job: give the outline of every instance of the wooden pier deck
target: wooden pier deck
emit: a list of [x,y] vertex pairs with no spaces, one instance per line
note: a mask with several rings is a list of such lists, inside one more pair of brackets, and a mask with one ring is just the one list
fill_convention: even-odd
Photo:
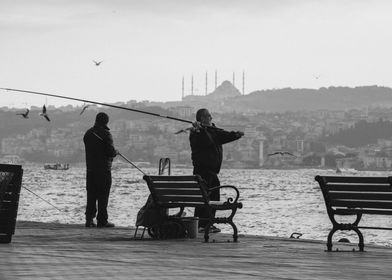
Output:
[[[256,236],[239,236],[239,243],[225,242],[230,236],[222,233],[214,234],[210,239],[217,239],[215,243],[203,243],[202,235],[195,239],[157,240],[132,240],[134,229],[122,227],[110,229],[100,229],[86,228],[81,225],[74,225],[28,222],[18,222],[15,234],[11,244],[0,244],[0,279],[171,279],[317,279],[390,279],[392,272],[392,248],[377,246],[365,246],[366,252],[325,252],[325,242],[297,239]],[[356,247],[348,244],[338,244],[337,248],[349,250]]]

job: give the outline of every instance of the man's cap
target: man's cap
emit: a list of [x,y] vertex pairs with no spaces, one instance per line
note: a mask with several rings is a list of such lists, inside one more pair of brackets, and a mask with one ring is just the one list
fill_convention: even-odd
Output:
[[103,112],[101,112],[96,115],[96,120],[95,122],[99,124],[106,125],[108,124],[109,120],[109,116],[105,113]]

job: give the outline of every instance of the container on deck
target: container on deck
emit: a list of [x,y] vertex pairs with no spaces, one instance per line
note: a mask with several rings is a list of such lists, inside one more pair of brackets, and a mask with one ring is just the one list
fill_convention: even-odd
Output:
[[19,200],[23,171],[21,165],[0,164],[0,243],[10,243],[13,235],[15,231],[15,227],[17,215]]
[[197,237],[198,231],[198,221],[199,221],[198,217],[183,217],[181,220],[183,223],[186,229],[188,234],[188,238],[189,238],[193,239]]

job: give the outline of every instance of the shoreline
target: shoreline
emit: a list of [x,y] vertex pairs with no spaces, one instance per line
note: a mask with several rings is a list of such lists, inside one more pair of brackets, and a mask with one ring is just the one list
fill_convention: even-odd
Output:
[[[223,163],[222,170],[278,170],[319,170],[330,171],[336,174],[336,167],[307,166],[280,166],[282,167],[274,166],[248,167],[239,167],[231,166],[228,164]],[[377,169],[347,168],[341,168],[343,173],[364,172],[390,172],[390,169]],[[35,166],[33,167],[42,166],[44,169],[44,164],[48,162],[33,162],[13,163],[9,163],[5,162],[2,164],[14,164],[24,166]],[[142,162],[143,163],[139,166],[136,161],[135,163],[138,167],[143,168],[151,169],[158,168],[158,163]],[[173,169],[194,169],[191,163],[189,164],[173,163],[172,166]],[[120,161],[117,163],[113,163],[113,169],[128,168],[134,168],[124,161]],[[69,163],[70,167],[85,168],[85,162],[75,162],[73,163]]]

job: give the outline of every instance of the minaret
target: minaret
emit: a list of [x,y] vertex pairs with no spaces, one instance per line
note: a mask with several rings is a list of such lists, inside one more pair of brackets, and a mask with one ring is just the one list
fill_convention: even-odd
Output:
[[193,74],[192,73],[191,82],[191,94],[193,97],[193,90],[194,92],[193,85],[193,80],[194,82],[193,78]]
[[205,95],[207,95],[208,89],[208,72],[206,72],[205,79]]
[[215,91],[217,87],[217,72],[215,69]]
[[235,88],[235,72],[233,72],[233,78],[232,83]]
[[242,94],[245,95],[245,71],[243,71],[242,82]]
[[184,98],[184,75],[182,78],[182,101]]

